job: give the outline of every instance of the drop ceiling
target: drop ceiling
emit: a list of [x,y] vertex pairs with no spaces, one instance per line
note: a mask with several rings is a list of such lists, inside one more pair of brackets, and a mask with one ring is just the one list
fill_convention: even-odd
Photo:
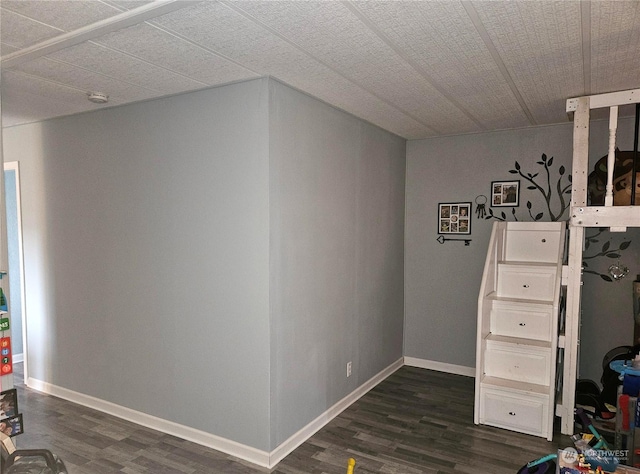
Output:
[[[565,107],[566,98],[640,87],[640,1],[622,1],[218,1],[2,0],[0,6],[2,122],[5,127],[263,77],[267,75],[405,138],[414,139],[568,122]],[[90,90],[110,95],[108,104],[93,104],[86,99]]]

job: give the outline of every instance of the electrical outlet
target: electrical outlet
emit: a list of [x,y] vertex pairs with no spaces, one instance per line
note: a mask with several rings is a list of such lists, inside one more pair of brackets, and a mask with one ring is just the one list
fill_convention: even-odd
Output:
[[349,361],[346,366],[346,376],[349,377],[351,376],[352,368],[352,363],[353,362]]

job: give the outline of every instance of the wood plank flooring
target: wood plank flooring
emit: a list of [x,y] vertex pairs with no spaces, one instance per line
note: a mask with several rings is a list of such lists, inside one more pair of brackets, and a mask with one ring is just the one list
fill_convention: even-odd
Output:
[[[379,384],[287,457],[271,472],[283,474],[345,474],[348,457],[357,459],[355,474],[374,473],[420,474],[455,473],[513,474],[528,461],[572,444],[568,437],[556,434],[553,442],[504,430],[473,424],[474,383],[472,378],[404,366]],[[246,474],[269,472],[231,456],[35,391],[18,384],[19,407],[24,416],[25,433],[13,439],[20,448],[46,448],[61,456],[71,474],[128,473],[179,474],[231,473]]]

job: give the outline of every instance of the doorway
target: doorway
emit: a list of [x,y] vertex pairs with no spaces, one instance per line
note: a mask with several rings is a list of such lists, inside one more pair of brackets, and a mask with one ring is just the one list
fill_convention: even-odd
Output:
[[23,362],[25,384],[27,379],[27,353],[26,320],[24,285],[24,277],[21,212],[19,168],[18,162],[6,162],[4,166],[4,181],[6,212],[8,256],[9,290],[9,310],[11,318],[12,350],[14,363]]

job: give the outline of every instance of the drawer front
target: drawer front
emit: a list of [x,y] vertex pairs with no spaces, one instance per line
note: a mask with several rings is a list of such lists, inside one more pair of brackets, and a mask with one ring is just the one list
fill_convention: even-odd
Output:
[[539,231],[529,230],[525,231],[512,230],[507,231],[505,260],[513,261],[542,262],[553,263],[557,262],[560,254],[560,240],[561,234],[559,230],[545,230]]
[[497,301],[491,311],[491,333],[503,336],[533,339],[547,341],[551,341],[552,331],[552,312],[551,308],[545,308],[535,309],[535,307],[501,305]]
[[553,301],[556,279],[556,267],[545,267],[539,268],[503,265],[499,265],[499,270],[498,285],[497,292],[499,297],[515,298],[532,300]]
[[483,423],[507,429],[513,429],[531,434],[540,435],[545,433],[547,424],[546,420],[547,404],[546,400],[537,398],[529,398],[525,396],[515,395],[509,392],[489,391],[484,391],[481,397],[481,419]]
[[485,371],[486,375],[505,379],[542,385],[549,385],[551,368],[550,357],[550,350],[543,348],[536,348],[517,346],[513,346],[505,344],[494,344],[487,342],[485,357]]

